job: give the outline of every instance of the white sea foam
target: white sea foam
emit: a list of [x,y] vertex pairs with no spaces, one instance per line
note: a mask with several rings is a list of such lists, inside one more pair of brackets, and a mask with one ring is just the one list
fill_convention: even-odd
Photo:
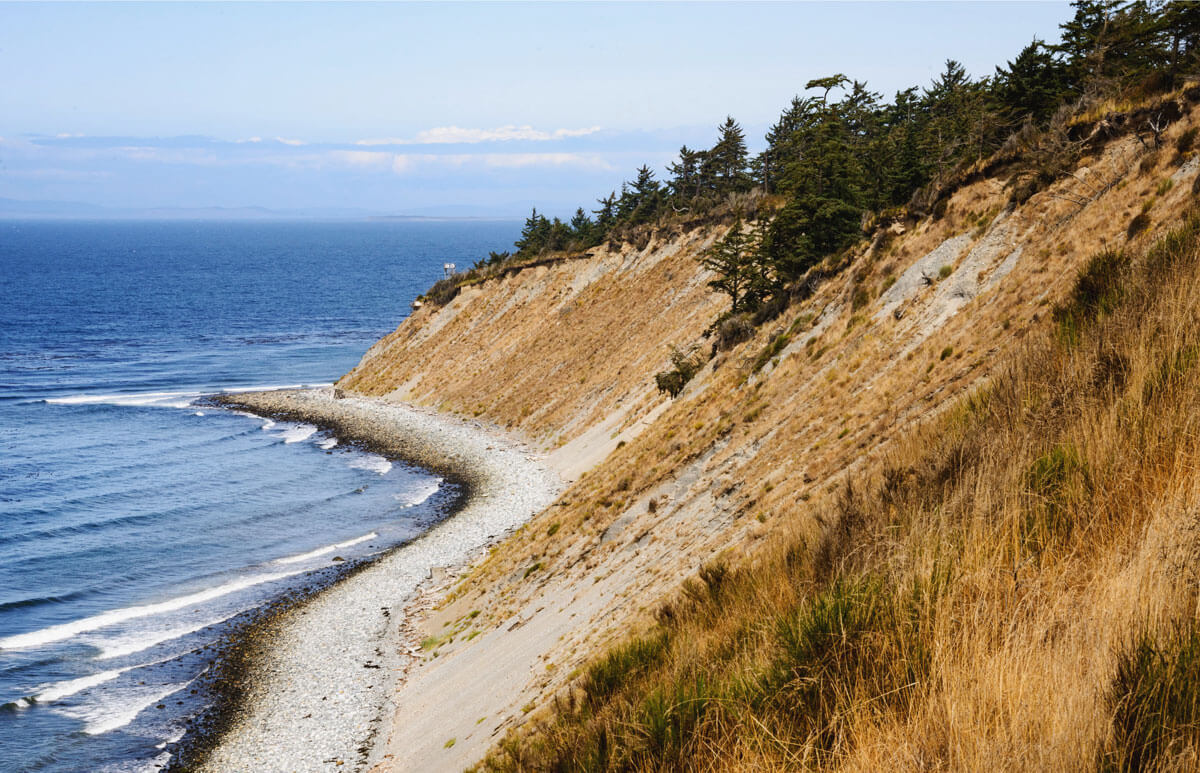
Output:
[[307,439],[317,432],[317,427],[307,424],[298,424],[300,425],[290,426],[276,436],[284,440],[285,444],[291,444],[303,441]]
[[93,638],[84,640],[85,643],[95,646],[102,651],[96,660],[108,660],[136,653],[153,647],[161,643],[173,640],[228,620],[233,615],[229,615],[164,630],[137,631],[108,639],[102,638]]
[[422,504],[439,491],[443,479],[439,477],[425,483],[419,487],[411,491],[400,494],[394,495],[394,499],[402,503],[405,508],[413,507]]
[[373,454],[362,454],[352,459],[348,465],[352,468],[361,469],[375,472],[382,476],[392,469],[392,463],[383,457]]
[[333,552],[336,550],[352,546],[377,537],[378,535],[375,531],[366,535],[342,542],[323,547],[309,552],[279,559],[274,562],[278,564],[289,564],[301,562]]
[[262,385],[228,388],[220,391],[221,394],[236,394],[249,392],[272,391],[290,389],[313,389],[324,388],[332,386],[332,382],[324,382],[320,383],[277,385]]
[[338,443],[338,439],[334,437],[328,437],[317,442],[318,447],[324,450],[328,450],[334,448]]
[[141,712],[190,685],[191,681],[163,685],[139,685],[104,692],[101,699],[79,706],[65,707],[57,710],[59,714],[84,721],[83,732],[89,735],[98,735],[118,729],[132,722]]
[[268,431],[276,426],[276,422],[270,419],[265,419],[263,424],[261,428],[264,431]]
[[50,404],[73,405],[81,405],[102,404],[132,407],[148,406],[153,407],[184,408],[190,407],[193,402],[205,393],[196,391],[166,391],[123,394],[78,395],[59,398],[49,398],[45,401]]
[[89,617],[26,633],[0,638],[0,650],[35,647],[69,639],[79,634],[134,619],[163,613],[202,603],[260,584],[282,579],[299,573],[304,570],[254,575],[231,581],[205,590],[157,603],[113,610]]
[[48,398],[44,401],[49,404],[78,405],[104,404],[131,407],[190,408],[195,400],[205,395],[217,393],[228,394],[286,389],[315,388],[329,387],[329,383],[315,384],[270,385],[239,387],[222,390],[192,391],[163,391],[132,393],[88,394],[75,395],[58,398]]
[[205,413],[201,411],[198,411],[194,412],[194,416],[202,417],[206,414]]
[[135,666],[132,666],[103,672],[69,680],[41,685],[33,696],[38,703],[47,703],[54,702],[112,680]]

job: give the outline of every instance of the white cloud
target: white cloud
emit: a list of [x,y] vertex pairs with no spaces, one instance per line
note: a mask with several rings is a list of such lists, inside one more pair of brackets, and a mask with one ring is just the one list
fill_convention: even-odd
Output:
[[55,135],[56,139],[81,138],[85,136],[80,133],[75,133],[63,132]]
[[393,172],[398,175],[402,175],[410,171],[413,165],[414,161],[412,157],[404,154],[394,154],[392,159],[391,168]]
[[589,135],[601,130],[600,126],[576,129],[559,128],[552,131],[539,130],[527,125],[520,126],[510,125],[488,129],[456,127],[458,126],[438,127],[418,132],[414,138],[381,138],[360,140],[355,144],[363,146],[416,144],[472,144],[486,142],[499,142],[516,140],[535,141],[551,141]]
[[228,164],[211,149],[193,148],[163,148],[151,146],[123,146],[114,148],[75,154],[77,158],[103,157],[115,151],[125,158],[136,161],[204,166],[219,166]]
[[401,175],[412,172],[420,168],[441,167],[478,167],[494,169],[510,169],[532,167],[559,167],[568,166],[609,170],[615,169],[607,160],[597,154],[564,153],[490,153],[466,154],[396,154],[380,151],[353,151],[339,150],[330,152],[330,157],[337,163],[360,168],[389,169],[394,173]]
[[359,167],[375,167],[386,168],[392,164],[393,154],[376,151],[360,151],[338,150],[331,152],[331,156],[336,160],[347,165]]
[[302,146],[308,144],[302,140],[294,139],[289,139],[281,137],[276,137],[275,141],[286,145],[293,146]]
[[532,166],[571,166],[590,167],[602,169],[614,168],[603,158],[594,154],[564,153],[518,153],[504,154],[494,153],[481,156],[488,166],[504,168],[520,168]]

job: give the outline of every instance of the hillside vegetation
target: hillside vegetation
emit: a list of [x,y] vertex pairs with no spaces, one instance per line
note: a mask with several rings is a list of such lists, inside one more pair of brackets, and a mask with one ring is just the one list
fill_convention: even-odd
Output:
[[1200,558],[1200,369],[1200,215],[1193,213],[1146,251],[1107,250],[1093,256],[1048,326],[1031,335],[1005,368],[939,419],[906,433],[876,464],[844,479],[828,498],[796,513],[749,563],[710,562],[678,597],[658,608],[656,625],[589,666],[582,680],[558,699],[559,718],[528,743],[515,742],[488,766],[503,769],[784,769],[803,765],[847,769],[1195,769],[1200,763],[1200,634],[1196,561]]
[[[1197,439],[1200,333],[1200,217],[1195,213],[1199,89],[1187,82],[1148,84],[1144,72],[1009,136],[1000,146],[927,181],[903,213],[863,218],[854,237],[785,277],[768,263],[771,230],[795,197],[771,191],[735,191],[686,224],[670,215],[524,271],[506,258],[415,313],[338,384],[345,389],[408,400],[503,425],[532,439],[573,482],[559,500],[472,568],[429,620],[425,677],[500,663],[523,685],[512,694],[481,691],[472,717],[429,715],[448,768],[471,763],[508,732],[482,766],[493,770],[1056,769],[1189,769],[1199,767],[1200,669]],[[711,258],[723,251],[746,255],[752,272],[768,279],[734,315],[728,271]]]

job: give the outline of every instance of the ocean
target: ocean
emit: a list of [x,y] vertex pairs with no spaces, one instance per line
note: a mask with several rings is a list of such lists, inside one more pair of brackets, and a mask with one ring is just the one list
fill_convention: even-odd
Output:
[[407,541],[443,517],[456,491],[433,474],[358,450],[309,425],[266,420],[197,403],[206,395],[226,391],[330,383],[354,366],[365,350],[407,316],[412,300],[442,274],[445,261],[464,267],[489,251],[510,248],[521,223],[504,221],[230,222],[112,222],[0,221],[0,771],[138,771],[159,769],[208,697],[199,687],[211,663],[211,647],[239,618],[340,565]]

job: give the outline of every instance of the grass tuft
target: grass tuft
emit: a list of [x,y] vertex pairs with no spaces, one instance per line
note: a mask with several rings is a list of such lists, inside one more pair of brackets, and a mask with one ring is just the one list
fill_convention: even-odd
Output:
[[1108,701],[1113,714],[1113,739],[1111,748],[1107,749],[1099,768],[1108,771],[1147,771],[1175,767],[1170,763],[1185,758],[1182,751],[1189,746],[1193,756],[1200,745],[1200,628],[1193,624],[1175,630],[1165,636],[1143,633],[1121,654],[1108,696]]

